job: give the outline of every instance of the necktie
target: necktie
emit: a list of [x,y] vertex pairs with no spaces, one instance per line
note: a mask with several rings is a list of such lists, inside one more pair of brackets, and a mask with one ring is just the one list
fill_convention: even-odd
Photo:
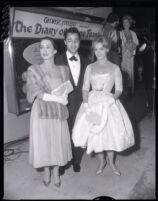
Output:
[[72,61],[77,61],[78,59],[74,56],[73,56],[68,59]]

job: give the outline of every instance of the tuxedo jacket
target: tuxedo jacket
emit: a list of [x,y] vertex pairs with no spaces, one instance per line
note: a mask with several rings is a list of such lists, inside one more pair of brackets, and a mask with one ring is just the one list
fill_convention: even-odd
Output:
[[84,56],[80,55],[80,73],[77,85],[76,87],[71,71],[69,64],[67,59],[66,52],[65,53],[61,55],[57,55],[55,59],[55,64],[58,65],[66,65],[69,69],[69,74],[70,80],[72,84],[74,89],[69,95],[68,100],[68,104],[69,116],[76,116],[78,110],[80,106],[83,99],[82,98],[82,89],[84,77],[85,70],[87,66],[89,63],[87,59]]

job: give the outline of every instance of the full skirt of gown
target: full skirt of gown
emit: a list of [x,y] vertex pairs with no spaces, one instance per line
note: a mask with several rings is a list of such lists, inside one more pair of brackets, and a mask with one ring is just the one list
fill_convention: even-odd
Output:
[[105,150],[114,151],[120,152],[134,145],[135,141],[134,138],[134,134],[130,119],[129,118],[121,102],[118,100],[115,101],[113,97],[103,91],[96,91],[94,90],[90,92],[88,100],[89,107],[91,111],[85,112],[83,102],[81,105],[76,118],[73,130],[72,136],[73,144],[77,147],[87,148],[87,154],[90,154],[92,151],[97,152],[101,152]]
[[68,161],[70,161],[72,158],[71,143],[69,131],[67,120],[51,119],[40,119],[38,116],[38,100],[36,99],[32,107],[30,121],[30,128],[29,149],[29,162],[32,164],[34,168],[38,168],[47,166],[51,166],[55,165],[62,166],[66,165]]

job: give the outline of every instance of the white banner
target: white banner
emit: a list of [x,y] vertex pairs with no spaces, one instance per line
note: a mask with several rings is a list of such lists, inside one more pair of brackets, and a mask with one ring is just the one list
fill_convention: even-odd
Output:
[[66,29],[70,27],[77,27],[81,34],[81,38],[87,40],[91,40],[95,37],[101,33],[102,25],[100,24],[90,23],[82,21],[73,20],[65,18],[50,16],[42,14],[33,13],[25,11],[15,10],[15,13],[13,27],[13,37],[40,38],[47,36],[58,39],[63,39],[63,34],[65,30]]

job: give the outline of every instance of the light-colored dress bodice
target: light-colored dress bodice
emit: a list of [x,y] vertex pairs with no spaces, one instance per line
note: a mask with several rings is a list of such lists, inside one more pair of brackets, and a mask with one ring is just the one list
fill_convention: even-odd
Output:
[[[92,86],[92,90],[96,90],[100,91],[104,90],[105,91],[110,91],[108,90],[112,91],[110,89],[113,84],[113,80],[111,79],[110,78],[110,73],[107,73],[103,74],[92,74],[91,77],[90,81],[91,81]],[[108,82],[108,86],[107,84]]]
[[83,90],[85,90],[89,91],[90,89],[90,84],[92,88],[92,90],[97,91],[111,92],[112,89],[115,84],[115,90],[118,90],[122,92],[122,76],[120,70],[120,69],[117,65],[113,64],[112,68],[109,72],[102,74],[97,73],[97,74],[92,73],[92,70],[93,66],[89,65],[86,70],[84,80],[83,86]]
[[127,90],[129,90],[130,87],[132,90],[133,93],[134,91],[134,56],[136,52],[136,48],[139,44],[139,42],[137,36],[135,32],[131,30],[130,29],[128,37],[127,35],[126,35],[124,30],[123,29],[120,33],[120,37],[122,42],[122,57],[121,66],[123,74],[124,84],[124,88]]
[[131,52],[131,56],[129,55],[130,58],[132,56],[135,55],[136,48],[139,44],[139,43],[136,33],[133,31],[131,29],[127,35],[123,29],[120,33],[120,37],[122,42],[122,54],[124,54],[127,50]]

